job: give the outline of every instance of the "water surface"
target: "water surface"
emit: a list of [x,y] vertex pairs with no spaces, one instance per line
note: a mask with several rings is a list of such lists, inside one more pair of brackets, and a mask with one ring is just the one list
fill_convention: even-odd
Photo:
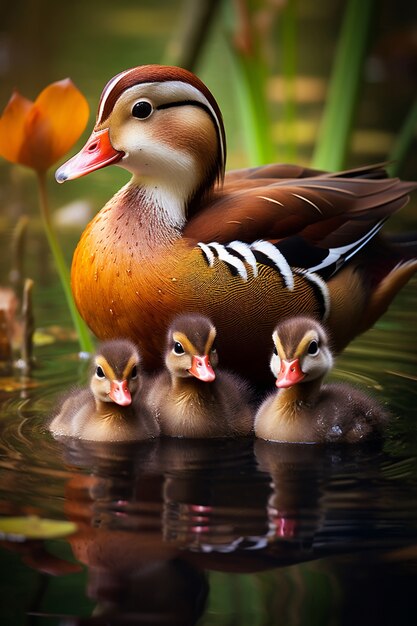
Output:
[[130,445],[55,441],[46,429],[47,420],[63,391],[85,380],[85,366],[77,357],[75,343],[62,340],[36,349],[38,365],[29,384],[15,390],[0,390],[0,514],[5,515],[30,515],[75,521],[78,531],[67,539],[0,543],[1,624],[125,624],[274,625],[414,624],[416,615],[417,531],[416,341],[415,312],[417,303],[415,279],[400,295],[386,316],[369,332],[354,342],[337,361],[332,378],[348,380],[369,389],[394,415],[383,441],[356,446],[287,445],[248,439],[209,441],[165,439]]

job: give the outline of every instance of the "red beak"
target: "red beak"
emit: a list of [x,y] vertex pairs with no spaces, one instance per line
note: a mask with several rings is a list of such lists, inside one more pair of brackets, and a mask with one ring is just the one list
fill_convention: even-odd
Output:
[[285,388],[290,387],[300,382],[304,379],[305,375],[301,369],[300,363],[298,358],[291,361],[281,360],[281,369],[278,375],[276,382],[276,386],[279,388]]
[[191,368],[187,371],[191,374],[200,380],[206,382],[212,382],[215,378],[215,373],[210,363],[208,355],[203,356],[192,356],[192,363]]
[[126,406],[131,404],[132,400],[130,392],[128,386],[127,380],[119,381],[115,380],[111,382],[111,386],[109,396],[112,401],[117,404],[121,406]]
[[111,144],[108,129],[93,132],[84,147],[73,157],[65,163],[56,171],[55,178],[60,183],[81,177],[91,172],[120,161],[124,157],[124,152],[115,150]]

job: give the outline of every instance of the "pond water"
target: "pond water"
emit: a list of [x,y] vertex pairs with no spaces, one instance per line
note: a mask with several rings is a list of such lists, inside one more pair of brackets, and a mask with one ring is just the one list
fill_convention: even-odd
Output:
[[21,542],[2,541],[0,547],[0,623],[5,625],[78,624],[278,625],[415,624],[417,605],[415,590],[417,567],[417,488],[416,361],[417,331],[415,323],[416,281],[411,281],[376,327],[352,343],[338,360],[332,377],[363,385],[389,406],[394,416],[382,443],[356,446],[285,445],[249,439],[209,441],[165,439],[133,445],[96,444],[76,442],[65,445],[53,439],[44,426],[62,391],[85,379],[85,366],[77,357],[76,344],[64,338],[36,348],[37,366],[28,385],[11,390],[6,379],[0,380],[0,512],[4,515],[32,515],[76,522],[77,532],[65,539]]
[[[86,380],[86,364],[77,357],[77,344],[59,330],[69,325],[60,291],[50,279],[40,244],[31,242],[31,268],[36,274],[36,319],[53,342],[35,346],[37,365],[28,381],[0,379],[0,516],[35,516],[76,522],[77,532],[62,540],[0,541],[0,626],[147,624],[174,626],[410,626],[416,624],[417,606],[417,356],[417,279],[412,279],[374,329],[354,341],[337,361],[331,378],[361,384],[390,407],[393,417],[383,440],[377,444],[342,446],[283,445],[250,439],[215,441],[162,440],[133,445],[62,444],[51,437],[45,425],[63,391]],[[101,88],[112,75],[135,64],[161,61],[175,29],[182,1],[137,2],[104,0],[62,5],[45,0],[34,4],[18,0],[4,9],[5,30],[13,41],[10,71],[0,88],[4,104],[15,85],[30,98],[51,81],[70,75],[91,101],[93,115]],[[400,81],[407,69],[397,39],[383,48],[397,80],[367,85],[358,127],[378,129],[382,119],[389,130],[396,133],[415,93],[414,63],[409,71],[411,79]],[[337,36],[342,2],[300,3],[299,70],[316,78],[328,73],[334,54],[333,38]],[[231,79],[233,74],[222,22],[217,23],[199,71],[219,99],[229,136],[229,167],[243,167],[241,120],[236,113],[238,100]],[[119,186],[120,172],[108,171],[106,176],[82,179],[75,187],[50,186],[53,205],[94,194],[94,207],[100,206]],[[2,221],[7,214],[15,224],[16,205],[26,205],[9,191],[24,186],[33,212],[36,200],[31,178],[14,171],[15,184],[2,186]],[[319,99],[299,105],[309,124],[299,125],[297,142],[305,141],[296,156],[309,154],[316,131],[301,132],[315,127],[323,105]],[[387,146],[375,147],[367,134],[361,142],[360,163],[386,160]],[[385,24],[407,19],[406,4],[385,3]],[[403,177],[415,177],[415,157],[409,156]],[[0,241],[0,267],[7,267],[7,249]],[[2,164],[0,171],[9,180],[9,165]],[[416,220],[407,209],[412,229]],[[281,127],[271,128],[277,137]]]

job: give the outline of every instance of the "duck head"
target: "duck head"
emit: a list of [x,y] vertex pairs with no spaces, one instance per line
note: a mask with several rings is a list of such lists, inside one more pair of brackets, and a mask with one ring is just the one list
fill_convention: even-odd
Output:
[[216,329],[207,317],[197,314],[184,314],[175,318],[168,331],[165,361],[166,366],[173,378],[185,378],[194,377],[204,382],[211,382],[216,378],[214,369],[218,363],[218,357],[214,343],[216,335]]
[[270,363],[271,370],[276,379],[276,387],[285,388],[301,383],[323,378],[332,367],[333,359],[328,343],[328,339],[324,329],[315,319],[304,317],[288,318],[276,327],[273,333],[274,350]]
[[141,386],[139,373],[140,361],[138,350],[134,344],[126,340],[114,340],[104,342],[100,345],[94,359],[93,372],[90,383],[90,388],[97,401],[113,403],[123,406],[129,406]]
[[134,182],[139,186],[170,196],[185,207],[196,197],[208,192],[224,175],[226,152],[224,127],[220,110],[213,96],[206,86],[192,73],[177,67],[149,65],[130,69],[119,74],[108,82],[101,95],[95,127],[89,139],[81,151],[57,170],[56,177],[58,182],[74,179],[111,164],[116,164],[132,173]]

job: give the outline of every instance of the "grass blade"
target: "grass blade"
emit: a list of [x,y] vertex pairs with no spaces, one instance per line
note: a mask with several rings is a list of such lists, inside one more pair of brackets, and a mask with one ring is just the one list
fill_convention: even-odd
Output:
[[318,139],[312,160],[312,166],[316,168],[334,171],[344,168],[360,88],[363,66],[368,44],[375,4],[374,0],[349,0],[346,9],[329,86],[327,100],[322,120]]

